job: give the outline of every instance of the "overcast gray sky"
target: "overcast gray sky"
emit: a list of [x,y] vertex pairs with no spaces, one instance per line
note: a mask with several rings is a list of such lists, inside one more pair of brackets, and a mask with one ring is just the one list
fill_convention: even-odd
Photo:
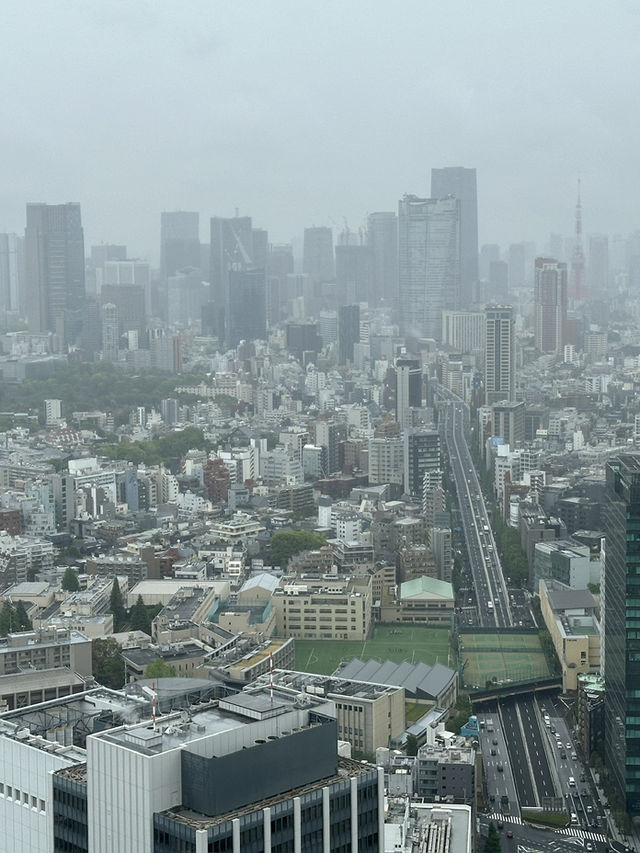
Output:
[[275,243],[301,234],[304,225],[343,223],[357,229],[369,211],[395,209],[401,193],[428,194],[431,166],[474,165],[478,171],[480,242],[545,241],[550,231],[571,234],[578,174],[582,177],[585,231],[626,232],[640,227],[637,199],[640,4],[633,0],[447,0],[180,0],[27,0],[11,3],[2,4],[0,52],[3,79],[1,136],[3,179],[0,183],[0,231],[23,231],[26,201],[81,202],[86,242],[127,242],[130,254],[158,259],[160,210],[199,210],[203,239],[210,215],[250,214]]

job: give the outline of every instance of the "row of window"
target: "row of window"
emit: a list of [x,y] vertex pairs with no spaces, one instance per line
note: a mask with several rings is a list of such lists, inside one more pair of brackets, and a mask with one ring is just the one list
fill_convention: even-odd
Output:
[[37,811],[45,812],[45,801],[11,786],[0,782],[0,796],[17,804],[28,806]]

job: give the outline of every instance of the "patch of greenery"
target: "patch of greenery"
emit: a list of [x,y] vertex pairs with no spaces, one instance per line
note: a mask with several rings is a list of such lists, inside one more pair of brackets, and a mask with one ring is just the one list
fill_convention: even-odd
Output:
[[565,812],[553,812],[522,810],[521,813],[522,820],[551,827],[565,827],[569,825],[569,819]]
[[180,431],[172,433],[162,438],[138,442],[125,442],[101,445],[100,453],[108,458],[125,460],[137,465],[142,464],[150,466],[154,465],[167,464],[173,458],[179,458],[185,455],[188,450],[195,449],[208,451],[212,446],[205,440],[203,432],[195,427],[190,426]]
[[290,558],[297,553],[308,550],[316,550],[326,544],[326,539],[324,535],[305,530],[294,530],[290,531],[278,531],[272,537],[269,545],[272,564],[285,568]]

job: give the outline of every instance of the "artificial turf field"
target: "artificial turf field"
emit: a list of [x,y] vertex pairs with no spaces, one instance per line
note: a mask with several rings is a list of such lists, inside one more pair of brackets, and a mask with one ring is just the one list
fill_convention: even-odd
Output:
[[463,685],[469,689],[484,688],[487,680],[494,680],[498,682],[518,682],[550,677],[549,668],[537,634],[498,633],[494,634],[466,634],[460,634],[459,657],[462,667]]
[[355,658],[363,660],[375,659],[381,662],[389,660],[399,663],[406,661],[414,663],[423,662],[429,664],[440,663],[451,666],[449,631],[445,628],[432,628],[417,626],[395,625],[375,625],[371,638],[365,641],[295,640],[296,670],[331,675],[340,664]]

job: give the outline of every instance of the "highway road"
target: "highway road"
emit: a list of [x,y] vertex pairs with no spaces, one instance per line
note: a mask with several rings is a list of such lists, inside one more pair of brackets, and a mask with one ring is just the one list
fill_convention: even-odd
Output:
[[508,591],[480,484],[467,443],[465,432],[469,417],[468,407],[461,399],[444,388],[438,388],[440,421],[448,452],[457,495],[469,564],[475,584],[475,599],[479,625],[501,627],[512,626],[514,622]]

